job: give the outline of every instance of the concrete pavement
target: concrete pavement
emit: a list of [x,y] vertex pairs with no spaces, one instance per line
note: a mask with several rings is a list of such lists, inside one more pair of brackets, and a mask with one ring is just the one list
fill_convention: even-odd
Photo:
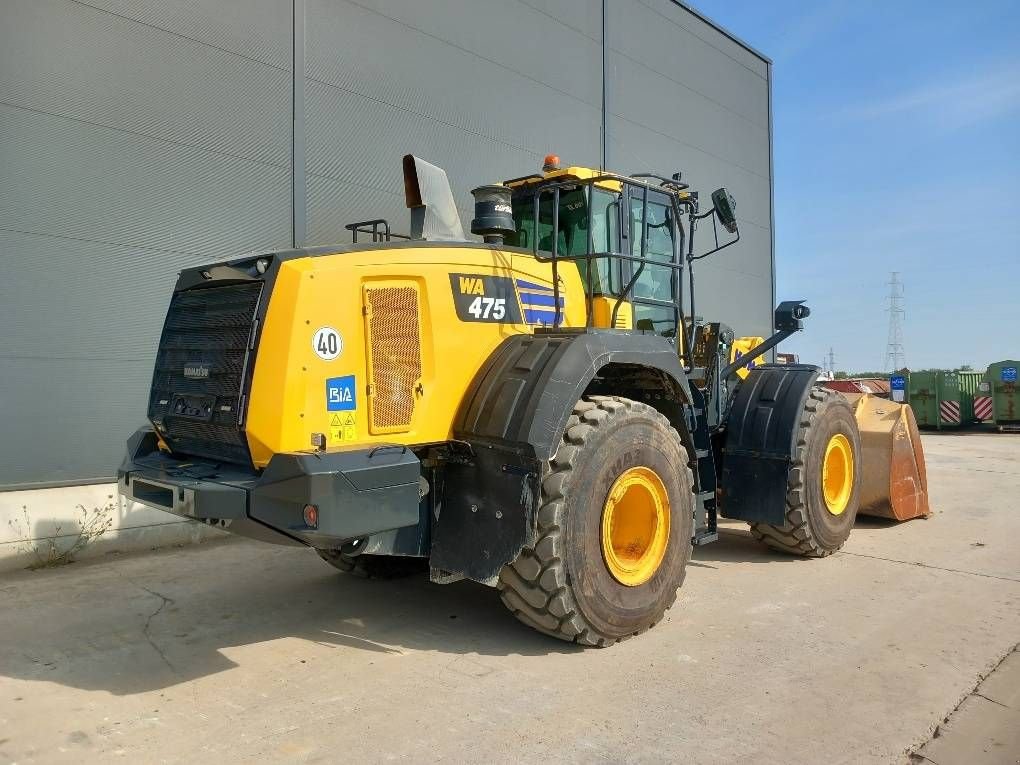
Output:
[[1017,765],[1020,761],[1020,651],[1013,650],[981,683],[937,728],[931,740],[912,755],[912,762],[933,765],[959,763],[990,765]]
[[1020,436],[978,433],[924,436],[935,517],[899,525],[861,519],[844,551],[826,560],[803,560],[770,553],[752,541],[741,524],[726,524],[721,542],[696,551],[684,589],[667,619],[649,633],[606,650],[580,650],[533,633],[506,614],[493,590],[467,583],[436,587],[419,578],[385,583],[340,576],[310,552],[235,541],[12,574],[0,579],[0,762],[182,762],[390,760],[620,762],[903,762],[1020,641]]

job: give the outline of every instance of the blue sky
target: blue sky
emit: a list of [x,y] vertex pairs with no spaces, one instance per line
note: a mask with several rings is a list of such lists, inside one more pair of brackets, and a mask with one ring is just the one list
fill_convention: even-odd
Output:
[[910,368],[984,366],[995,360],[1020,357],[1020,2],[924,2],[696,0],[693,5],[773,60],[774,159],[778,298],[806,298],[813,311],[806,330],[779,349],[799,353],[802,361],[819,364],[831,345],[838,370],[883,370],[888,328],[887,295],[890,270],[900,270],[906,293],[905,352]]

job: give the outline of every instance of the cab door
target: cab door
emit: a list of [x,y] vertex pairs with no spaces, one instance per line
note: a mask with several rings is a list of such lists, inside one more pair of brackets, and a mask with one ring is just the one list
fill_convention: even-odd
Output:
[[677,230],[672,201],[668,194],[627,184],[625,190],[623,207],[625,219],[621,224],[623,253],[638,257],[644,256],[646,263],[630,261],[625,271],[631,278],[637,274],[630,297],[633,304],[634,328],[652,332],[671,339],[676,337],[678,326],[679,271],[670,266],[678,263],[679,252]]

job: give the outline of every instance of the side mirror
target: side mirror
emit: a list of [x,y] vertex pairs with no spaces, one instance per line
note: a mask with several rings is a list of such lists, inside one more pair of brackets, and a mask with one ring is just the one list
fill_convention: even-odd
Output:
[[713,192],[711,196],[715,211],[720,222],[727,231],[732,234],[737,233],[737,224],[735,210],[735,198],[724,188],[719,188]]

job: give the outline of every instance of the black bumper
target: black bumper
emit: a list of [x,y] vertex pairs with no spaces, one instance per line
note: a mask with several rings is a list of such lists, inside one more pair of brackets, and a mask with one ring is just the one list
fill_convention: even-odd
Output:
[[[406,448],[388,446],[365,449],[275,455],[261,474],[206,460],[176,458],[159,451],[152,428],[142,428],[129,439],[127,455],[117,475],[121,494],[140,503],[259,540],[281,544],[304,544],[319,548],[336,548],[346,542],[395,529],[418,525],[420,516],[419,480],[421,472],[420,461]],[[304,508],[310,503],[318,509],[318,523],[314,528],[305,523]]]

